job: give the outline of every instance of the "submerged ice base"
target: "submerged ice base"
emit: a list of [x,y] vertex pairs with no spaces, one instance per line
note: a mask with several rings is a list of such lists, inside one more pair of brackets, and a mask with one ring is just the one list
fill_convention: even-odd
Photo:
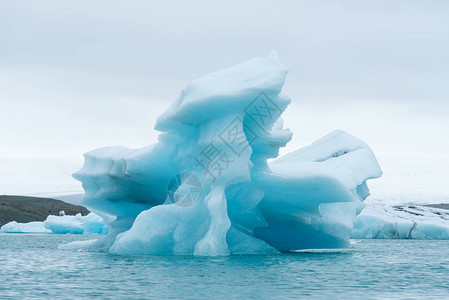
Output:
[[116,147],[101,148],[85,154],[85,166],[73,176],[82,182],[85,193],[83,204],[106,220],[110,228],[108,236],[93,242],[73,245],[65,248],[78,247],[124,255],[143,254],[214,255],[245,254],[265,254],[311,248],[332,248],[347,247],[355,218],[363,207],[362,201],[370,194],[365,181],[382,175],[374,154],[365,143],[340,130],[331,133],[311,145],[268,163],[267,159],[278,157],[280,148],[290,141],[292,133],[283,127],[281,116],[291,100],[281,91],[288,71],[274,52],[265,57],[258,57],[236,66],[209,74],[191,82],[166,112],[158,118],[155,129],[161,131],[158,143],[139,150]]

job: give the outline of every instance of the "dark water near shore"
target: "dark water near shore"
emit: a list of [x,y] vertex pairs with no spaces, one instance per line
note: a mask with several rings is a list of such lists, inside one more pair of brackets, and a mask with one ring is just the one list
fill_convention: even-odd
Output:
[[356,241],[351,250],[326,253],[295,253],[272,256],[241,256],[208,258],[204,257],[174,257],[162,256],[126,257],[103,254],[65,251],[56,249],[59,244],[89,238],[85,236],[0,234],[0,299],[23,299],[56,298],[67,299],[88,298],[111,299],[175,298],[241,299],[252,298],[275,299],[295,298],[350,299],[383,299],[408,298],[449,299],[449,241],[387,240],[370,240]]

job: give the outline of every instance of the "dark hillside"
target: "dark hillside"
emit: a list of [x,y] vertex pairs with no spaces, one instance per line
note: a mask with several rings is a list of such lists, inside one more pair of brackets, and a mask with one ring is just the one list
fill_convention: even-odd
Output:
[[49,198],[42,198],[22,196],[12,196],[2,195],[0,198],[0,225],[3,225],[11,221],[16,221],[20,223],[23,223],[35,221],[44,221],[48,215],[57,215],[63,210],[68,215],[74,215],[81,212],[83,216],[90,212],[85,207],[73,205],[62,201]]

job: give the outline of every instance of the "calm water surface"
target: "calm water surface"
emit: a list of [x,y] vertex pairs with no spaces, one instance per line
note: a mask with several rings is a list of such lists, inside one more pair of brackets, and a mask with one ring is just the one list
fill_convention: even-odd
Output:
[[207,258],[203,257],[143,256],[137,257],[115,256],[107,254],[64,251],[56,249],[59,244],[89,238],[84,236],[57,235],[0,234],[0,299],[23,299],[56,298],[67,299],[88,298],[111,299],[175,298],[194,299],[238,299],[255,298],[272,299],[295,298],[352,299],[390,299],[394,298],[419,299],[449,299],[449,241],[383,240],[370,240],[356,241],[351,250],[327,253],[294,253],[271,256],[239,256]]

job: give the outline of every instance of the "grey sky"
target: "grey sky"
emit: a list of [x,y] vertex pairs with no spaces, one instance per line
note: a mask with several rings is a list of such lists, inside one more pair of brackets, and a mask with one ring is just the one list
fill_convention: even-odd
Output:
[[[35,157],[80,157],[81,153],[105,145],[144,146],[156,141],[157,134],[152,128],[156,118],[176,97],[189,81],[209,72],[276,50],[290,70],[285,90],[292,98],[292,104],[285,114],[285,125],[294,131],[294,139],[283,153],[311,142],[335,128],[344,129],[368,142],[382,160],[389,153],[401,151],[413,152],[416,157],[447,153],[449,101],[449,1],[224,1],[220,3],[209,1],[0,1],[0,157],[8,158]],[[384,164],[387,170],[391,161],[386,158]]]
[[[109,88],[110,92],[142,97],[167,95],[159,89],[160,84],[152,84],[152,78],[186,81],[211,71],[240,62],[257,55],[264,55],[275,48],[290,70],[290,79],[304,88],[304,92],[330,99],[329,94],[319,90],[320,83],[345,96],[398,99],[445,99],[449,92],[447,85],[449,64],[447,55],[449,47],[449,3],[445,1],[324,1],[227,1],[221,4],[204,1],[175,2],[171,1],[53,1],[2,1],[0,24],[1,43],[0,60],[3,71],[32,72],[59,71],[94,74],[100,82],[94,86],[89,78],[70,78],[83,89],[104,93],[110,76],[122,83]],[[135,84],[134,79],[146,79]]]

